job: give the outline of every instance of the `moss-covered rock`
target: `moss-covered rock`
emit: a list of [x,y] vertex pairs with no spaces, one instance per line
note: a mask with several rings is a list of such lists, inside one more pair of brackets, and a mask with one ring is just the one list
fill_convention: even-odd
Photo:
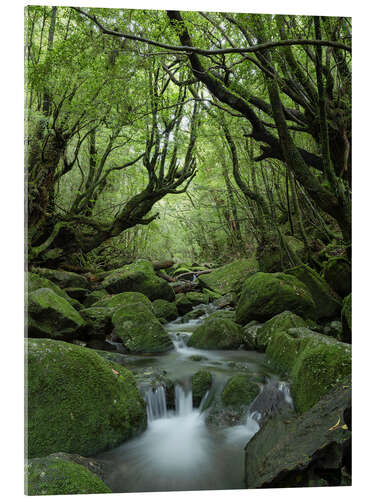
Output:
[[62,288],[83,288],[88,289],[90,288],[89,281],[86,277],[79,274],[62,270],[58,270],[43,268],[36,268],[35,272],[39,275],[50,280]]
[[64,495],[79,494],[102,493],[111,493],[109,487],[97,476],[81,465],[69,460],[66,460],[57,456],[49,456],[41,458],[35,458],[29,461],[25,467],[25,471],[26,495]]
[[206,309],[205,309],[202,307],[198,306],[192,310],[184,315],[182,318],[182,322],[186,323],[188,321],[196,319],[200,317],[206,313]]
[[221,298],[221,294],[208,289],[209,288],[203,288],[201,292],[208,296],[210,302],[211,301]]
[[352,294],[350,294],[344,299],[341,314],[342,325],[343,329],[342,334],[342,339],[344,342],[351,343],[352,341]]
[[312,297],[306,286],[295,277],[291,275],[283,273],[267,273],[257,272],[245,281],[236,310],[236,321],[241,324],[245,325],[252,320],[265,321],[282,312],[287,310],[306,318],[310,318],[314,319],[316,314],[316,307]]
[[209,297],[203,293],[197,292],[188,292],[187,291],[186,296],[192,304],[194,306],[196,306],[202,304],[208,304],[209,300]]
[[69,287],[64,289],[64,290],[68,295],[70,297],[73,299],[80,301],[78,302],[83,302],[89,293],[89,290],[84,288],[74,287]]
[[212,375],[209,371],[205,370],[200,370],[193,375],[192,380],[192,387],[193,407],[198,408],[203,398],[207,392],[211,388],[212,382]]
[[309,409],[334,387],[338,383],[348,379],[351,375],[351,347],[347,344],[339,342],[309,342],[298,357],[291,371],[291,388],[294,401],[297,410],[301,413]]
[[295,314],[290,311],[284,311],[281,313],[276,315],[272,318],[263,324],[257,332],[255,346],[256,350],[261,352],[265,352],[268,344],[273,334],[278,330],[285,331],[291,328],[300,327],[306,327],[307,325],[305,320],[299,316]]
[[70,340],[78,337],[78,330],[84,326],[85,322],[81,316],[67,300],[53,292],[50,288],[41,288],[36,290],[28,295],[28,333],[30,337],[46,337],[61,340]]
[[61,288],[55,283],[48,279],[37,274],[32,272],[27,272],[27,281],[28,293],[30,293],[41,288],[49,288],[58,295],[68,301],[74,308],[79,310],[82,306],[77,300],[71,297]]
[[335,257],[328,260],[325,265],[323,272],[325,280],[327,281],[334,291],[335,291],[343,298],[347,296],[351,291],[351,264],[346,258],[342,257]]
[[170,302],[162,299],[158,299],[152,302],[152,306],[155,314],[157,318],[162,318],[168,320],[166,321],[171,321],[177,318],[178,314],[177,307],[175,302]]
[[270,363],[272,368],[290,377],[292,393],[296,408],[299,412],[303,412],[312,406],[338,382],[349,378],[351,373],[351,348],[346,344],[338,341],[331,337],[314,332],[306,328],[292,328],[286,331],[275,331],[266,349],[266,356]]
[[155,273],[151,262],[144,260],[139,260],[137,262],[124,266],[109,273],[102,283],[102,287],[110,293],[118,294],[126,291],[139,292],[145,295],[152,301],[158,299],[164,299],[172,302],[175,298],[174,291],[164,279],[158,277]]
[[253,320],[243,327],[243,338],[245,346],[246,349],[251,350],[256,350],[257,348],[257,337],[259,329],[262,327],[262,323],[258,323],[257,321]]
[[110,333],[112,329],[111,312],[104,308],[100,307],[89,307],[91,308],[82,309],[80,313],[82,317],[86,322],[86,325],[84,330],[87,337],[104,340],[106,335]]
[[108,296],[108,292],[103,289],[99,289],[101,290],[96,290],[87,295],[83,303],[86,308],[90,307],[102,299]]
[[27,357],[27,381],[28,399],[27,441],[29,457],[41,457],[57,451],[91,456],[99,452],[116,446],[145,429],[146,425],[146,413],[145,404],[137,388],[135,380],[131,372],[123,367],[105,360],[93,351],[79,346],[49,339],[26,339]]
[[316,305],[316,310],[317,314],[316,319],[321,320],[325,320],[337,317],[339,316],[341,308],[341,302],[338,296],[333,291],[325,280],[315,271],[307,265],[302,265],[286,270],[286,273],[294,276],[306,285],[311,294]]
[[240,259],[219,268],[207,274],[200,275],[198,279],[202,287],[207,288],[222,295],[240,289],[243,283],[248,276],[258,270],[258,266],[255,257],[248,259]]
[[155,316],[145,304],[141,303],[128,304],[117,309],[112,316],[112,322],[115,327],[113,333],[120,338],[126,350],[131,353],[147,353],[164,352],[173,349],[173,344],[167,332]]
[[124,292],[118,294],[107,297],[105,297],[95,304],[95,307],[102,307],[113,313],[117,309],[120,307],[130,305],[136,303],[143,303],[152,313],[153,309],[152,304],[150,300],[147,296],[142,293],[138,292]]
[[230,319],[224,317],[219,311],[209,316],[192,334],[188,342],[188,346],[203,349],[237,349],[243,342],[243,333],[242,328]]
[[193,307],[193,305],[186,295],[187,294],[181,293],[180,293],[176,295],[176,299],[175,302],[179,315],[183,315],[191,311]]
[[221,395],[221,399],[224,406],[248,406],[255,398],[259,394],[260,390],[259,386],[253,382],[250,376],[243,374],[237,374],[231,377],[230,377],[225,386]]
[[236,305],[238,298],[237,300],[237,295],[235,292],[231,292],[224,295],[219,298],[214,300],[213,304],[218,308],[222,308],[230,306],[231,307]]

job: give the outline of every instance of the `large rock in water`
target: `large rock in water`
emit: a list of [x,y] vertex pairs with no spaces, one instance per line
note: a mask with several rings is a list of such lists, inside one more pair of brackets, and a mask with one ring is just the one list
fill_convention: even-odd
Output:
[[282,312],[288,310],[304,318],[308,318],[315,319],[316,313],[316,307],[310,292],[306,286],[294,276],[282,273],[267,273],[257,272],[245,281],[236,310],[236,322],[244,325],[252,320],[265,321]]
[[309,409],[338,382],[351,378],[351,346],[327,336],[312,331],[306,328],[292,328],[286,331],[275,331],[267,346],[266,355],[271,367],[284,375],[288,375],[291,381],[291,390],[296,409],[301,413]]
[[64,454],[56,454],[41,458],[34,458],[27,463],[25,467],[25,472],[26,494],[34,496],[37,495],[66,495],[79,494],[102,493],[111,493],[110,488],[97,476],[85,467],[76,462],[64,457]]
[[41,288],[36,290],[28,295],[28,335],[31,337],[45,337],[60,340],[71,340],[78,337],[78,330],[84,326],[85,322],[81,316],[67,300],[53,292],[50,288]]
[[299,327],[306,327],[307,325],[305,320],[299,316],[289,311],[285,311],[279,314],[278,314],[263,324],[256,332],[255,349],[261,352],[265,352],[266,348],[272,337],[275,332],[281,330],[285,331],[290,328]]
[[260,389],[259,385],[255,383],[249,375],[241,374],[236,374],[229,378],[225,386],[221,395],[221,399],[225,407],[226,406],[249,406],[259,393]]
[[124,266],[109,273],[102,283],[102,287],[110,293],[117,294],[123,292],[139,292],[145,295],[152,301],[158,299],[164,299],[169,301],[173,301],[175,297],[173,289],[166,281],[156,275],[151,262],[144,260],[139,260],[137,262]]
[[173,344],[167,332],[155,316],[145,304],[141,303],[136,303],[116,309],[112,317],[112,322],[115,326],[113,334],[120,338],[126,350],[132,353],[149,353],[164,352],[173,349]]
[[209,316],[192,334],[188,342],[188,346],[200,349],[238,349],[243,342],[243,333],[242,328],[219,311]]
[[31,339],[26,342],[28,370],[28,399],[27,444],[29,457],[40,457],[59,451],[90,456],[116,446],[145,429],[147,420],[144,400],[141,396],[132,373],[120,365],[105,360],[92,350],[68,343],[46,339]]
[[247,488],[303,487],[308,486],[335,486],[341,484],[341,471],[343,464],[351,473],[351,433],[346,422],[346,415],[350,414],[351,404],[351,388],[349,383],[338,385],[307,412],[298,417],[287,415],[275,417],[267,421],[263,427],[254,435],[248,443],[245,450],[245,483]]
[[240,289],[243,283],[248,276],[258,270],[258,266],[255,257],[248,259],[240,259],[219,268],[207,274],[199,275],[198,280],[203,287],[223,295],[236,290]]
[[171,302],[161,299],[157,299],[152,303],[152,307],[156,316],[156,317],[164,319],[168,321],[172,321],[178,317],[178,312],[177,307],[175,302]]
[[192,389],[193,407],[199,407],[202,400],[211,387],[212,383],[212,375],[209,371],[205,370],[200,370],[193,374],[192,381]]
[[311,294],[316,305],[317,314],[316,319],[321,320],[325,320],[338,317],[340,316],[341,306],[341,300],[333,291],[325,280],[319,276],[319,274],[307,265],[301,265],[285,271],[286,273],[294,276],[306,285]]

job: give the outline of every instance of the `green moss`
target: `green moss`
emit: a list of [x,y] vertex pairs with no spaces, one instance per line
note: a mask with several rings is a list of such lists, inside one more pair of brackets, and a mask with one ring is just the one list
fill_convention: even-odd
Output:
[[255,346],[256,344],[256,350],[263,352],[266,350],[268,344],[274,333],[279,330],[284,331],[288,330],[290,328],[299,327],[303,327],[307,326],[305,320],[299,316],[289,311],[284,311],[281,313],[276,315],[272,318],[266,322],[262,326],[257,332]]
[[252,320],[265,321],[282,312],[287,310],[306,318],[310,318],[314,319],[316,314],[316,308],[312,297],[307,287],[294,276],[282,273],[267,273],[257,272],[245,281],[239,301],[236,310],[236,321],[241,324],[246,324]]
[[243,343],[243,331],[241,327],[218,312],[211,315],[193,332],[188,342],[188,346],[203,349],[237,349]]
[[202,291],[204,294],[208,296],[210,302],[211,301],[217,299],[219,299],[221,296],[221,294],[216,292],[214,292],[210,290],[207,288],[203,288]]
[[351,265],[349,261],[343,257],[335,257],[330,259],[329,259],[327,263],[325,264],[323,273],[325,279],[330,285],[341,297],[347,296],[351,291]]
[[202,286],[203,287],[211,290],[222,295],[239,289],[247,277],[258,270],[256,259],[254,258],[237,260],[231,263],[221,267],[207,274],[200,275],[198,279]]
[[112,311],[102,307],[98,307],[94,306],[89,308],[83,309],[80,312],[81,316],[83,317],[87,324],[86,330],[88,336],[93,337],[101,337],[101,338],[110,332],[112,327],[111,319]]
[[103,359],[92,350],[68,343],[46,339],[26,339],[27,357],[27,441],[29,457],[43,456],[59,451],[87,456],[91,456],[99,452],[116,446],[140,432],[146,427],[146,415],[145,404],[137,388],[134,377],[130,371],[121,366]]
[[50,288],[40,288],[30,293],[28,297],[28,324],[29,336],[34,337],[47,337],[59,339],[71,339],[76,337],[77,330],[85,325],[85,322],[81,316],[67,300],[53,292]]
[[311,294],[316,305],[317,316],[316,319],[328,319],[336,317],[339,315],[341,308],[341,302],[338,296],[333,291],[325,280],[320,277],[318,273],[306,265],[301,265],[285,271],[289,274],[293,275],[306,285]]
[[186,296],[192,304],[194,306],[201,304],[201,303],[208,304],[209,300],[209,297],[206,295],[202,293],[196,292],[188,292],[186,295]]
[[37,274],[52,281],[59,286],[63,288],[67,288],[71,287],[76,288],[89,288],[89,283],[87,278],[79,274],[71,272],[61,270],[57,270],[44,268],[36,268],[35,271]]
[[182,293],[176,294],[176,298],[175,302],[179,315],[183,315],[192,310],[193,306],[193,305],[186,295]]
[[146,305],[142,303],[135,303],[118,308],[113,314],[112,321],[115,327],[114,332],[122,341],[125,348],[132,353],[142,353],[164,352],[173,348],[173,344],[167,332],[158,320]]
[[95,304],[102,299],[108,296],[108,292],[106,290],[102,289],[100,290],[96,290],[87,295],[87,296],[84,301],[84,305],[87,309],[88,308]]
[[136,303],[142,303],[148,307],[153,312],[152,304],[148,297],[142,293],[136,292],[124,292],[109,297],[105,297],[96,303],[96,307],[101,307],[109,309],[114,310],[122,306],[128,305]]
[[259,394],[260,390],[259,386],[251,380],[249,376],[241,374],[238,374],[231,377],[226,384],[221,395],[221,399],[224,406],[238,406],[249,405],[255,398]]
[[211,388],[212,382],[212,376],[210,372],[206,370],[200,370],[193,375],[192,380],[192,387],[193,407],[199,407],[200,403],[207,392]]
[[171,321],[178,317],[178,313],[176,305],[174,302],[169,302],[165,300],[161,299],[156,299],[158,300],[153,301],[152,306],[155,313],[156,317],[165,319]]
[[81,465],[75,463],[70,461],[54,457],[32,459],[25,467],[27,495],[60,495],[79,494],[102,493],[111,493],[111,490],[94,474]]
[[106,276],[102,283],[102,287],[106,289],[109,293],[134,292],[139,292],[145,295],[152,301],[161,298],[169,301],[173,301],[175,297],[174,291],[164,279],[158,277],[155,273],[151,262],[144,260],[139,260],[134,263],[127,265],[113,271]]
[[351,375],[351,347],[346,344],[339,342],[318,342],[307,344],[298,357],[291,371],[291,389],[296,408],[301,413],[312,407],[323,396],[338,383],[348,379]]
[[[277,240],[271,239],[270,241],[264,242],[257,248],[256,253],[257,260],[259,264],[259,271],[270,273],[279,272],[283,270],[282,264],[288,263],[289,259],[285,251],[280,245],[279,239],[277,236]],[[304,255],[304,243],[300,240],[292,236],[284,236],[285,239],[292,253],[296,255],[301,259]]]
[[25,467],[26,483],[27,495],[70,495],[79,494],[84,495],[90,493],[113,493],[105,483],[94,474],[81,465],[55,457],[45,457],[32,459]]

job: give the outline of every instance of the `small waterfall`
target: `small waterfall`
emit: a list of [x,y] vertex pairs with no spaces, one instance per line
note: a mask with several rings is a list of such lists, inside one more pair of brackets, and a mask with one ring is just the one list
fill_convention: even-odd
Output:
[[291,408],[294,408],[293,400],[291,394],[290,387],[289,383],[285,382],[281,381],[283,382],[279,382],[278,386],[278,390],[283,394],[285,401]]
[[167,414],[166,395],[164,387],[161,385],[155,389],[151,389],[146,393],[145,397],[147,408],[147,414],[148,422],[161,418],[166,418]]
[[190,414],[193,410],[192,396],[192,392],[191,388],[187,390],[180,385],[175,385],[175,400],[176,414],[179,416],[185,416]]

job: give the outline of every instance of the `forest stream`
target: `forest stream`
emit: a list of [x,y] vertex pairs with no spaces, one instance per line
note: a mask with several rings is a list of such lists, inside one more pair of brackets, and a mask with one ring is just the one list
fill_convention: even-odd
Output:
[[[141,435],[112,450],[99,454],[96,458],[106,461],[110,472],[106,479],[113,492],[136,492],[229,489],[244,488],[244,447],[250,439],[260,428],[261,412],[257,410],[257,398],[251,405],[239,425],[214,427],[206,424],[207,413],[205,402],[216,392],[220,393],[229,377],[238,371],[238,362],[250,372],[261,376],[270,390],[279,391],[286,403],[293,406],[288,384],[279,380],[266,366],[264,354],[249,351],[235,350],[208,351],[187,347],[186,342],[191,333],[216,309],[213,305],[199,305],[206,308],[206,314],[182,324],[181,317],[165,325],[174,345],[174,350],[164,355],[139,357],[128,365],[134,372],[138,370],[159,369],[173,375],[175,383],[175,409],[167,409],[166,394],[162,384],[155,388],[144,388],[142,392],[147,404],[147,430]],[[199,408],[193,408],[191,377],[198,369],[208,369],[215,374],[214,384],[203,399]]]

